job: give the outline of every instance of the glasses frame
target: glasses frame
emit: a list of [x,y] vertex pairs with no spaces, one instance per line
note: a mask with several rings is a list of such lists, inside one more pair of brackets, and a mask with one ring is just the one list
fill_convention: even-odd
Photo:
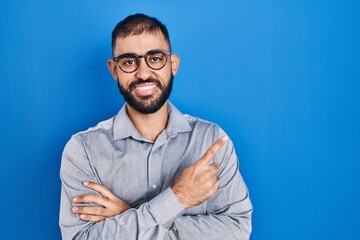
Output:
[[[167,64],[168,58],[172,53],[170,51],[166,51],[159,49],[154,49],[149,51],[144,55],[138,55],[134,53],[128,53],[120,54],[119,56],[115,57],[112,59],[123,72],[128,73],[132,73],[136,71],[139,67],[140,66],[141,58],[144,58],[145,62],[149,68],[155,70],[159,70],[163,68]],[[165,58],[165,62],[163,66],[159,68],[155,68],[151,67],[147,61],[147,56],[154,53],[158,53],[156,52],[160,52],[164,54],[166,59]],[[138,59],[138,65],[134,70],[130,71],[126,71],[120,67],[119,62],[120,59],[128,56],[132,56]]]

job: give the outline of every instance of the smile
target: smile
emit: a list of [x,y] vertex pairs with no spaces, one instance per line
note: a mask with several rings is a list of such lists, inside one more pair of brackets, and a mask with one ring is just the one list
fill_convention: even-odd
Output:
[[144,91],[152,89],[156,87],[156,85],[147,85],[143,86],[136,86],[135,89],[137,90]]
[[144,97],[145,96],[149,96],[155,93],[157,88],[157,84],[153,83],[144,83],[146,84],[141,84],[137,85],[134,87],[134,91],[136,95]]

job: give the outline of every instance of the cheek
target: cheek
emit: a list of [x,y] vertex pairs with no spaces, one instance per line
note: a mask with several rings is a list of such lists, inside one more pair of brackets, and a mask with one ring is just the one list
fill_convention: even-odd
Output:
[[160,81],[166,84],[169,82],[172,74],[171,68],[165,69],[166,68],[162,69],[164,71],[160,71],[162,72],[157,76]]
[[134,77],[126,76],[125,76],[122,74],[118,74],[118,81],[122,87],[125,87],[123,88],[128,89],[129,84],[131,83],[132,79],[136,79]]

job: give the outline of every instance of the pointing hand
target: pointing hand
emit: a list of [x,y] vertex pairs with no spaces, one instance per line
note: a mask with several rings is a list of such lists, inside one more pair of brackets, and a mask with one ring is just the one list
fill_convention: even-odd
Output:
[[198,205],[205,201],[216,192],[220,185],[218,177],[219,165],[218,163],[210,164],[211,160],[222,146],[228,141],[228,137],[226,136],[221,138],[210,147],[204,155],[193,164],[187,168],[180,174],[171,187],[174,193],[177,197],[184,208],[190,208]]

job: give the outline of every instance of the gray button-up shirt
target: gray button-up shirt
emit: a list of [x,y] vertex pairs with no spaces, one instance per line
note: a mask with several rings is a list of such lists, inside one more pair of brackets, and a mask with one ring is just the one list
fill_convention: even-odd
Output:
[[[248,239],[251,231],[251,219],[252,207],[246,186],[238,170],[238,160],[232,142],[228,141],[215,156],[212,161],[220,164],[219,176],[220,186],[216,193],[205,202],[195,207],[188,209],[184,209],[174,194],[170,186],[181,172],[200,158],[214,142],[225,134],[217,125],[188,115],[183,115],[169,102],[169,118],[167,126],[154,142],[144,139],[136,129],[127,114],[125,105],[115,117],[100,123],[96,126],[73,136],[66,145],[63,154],[60,173],[62,184],[60,216],[60,225],[63,239],[92,239],[96,240],[105,239],[109,240],[118,239],[197,239]],[[96,223],[82,221],[79,216],[71,211],[73,205],[72,198],[79,195],[95,193],[83,185],[83,181],[94,181],[107,187],[117,196],[130,204],[132,208],[123,213]]]

